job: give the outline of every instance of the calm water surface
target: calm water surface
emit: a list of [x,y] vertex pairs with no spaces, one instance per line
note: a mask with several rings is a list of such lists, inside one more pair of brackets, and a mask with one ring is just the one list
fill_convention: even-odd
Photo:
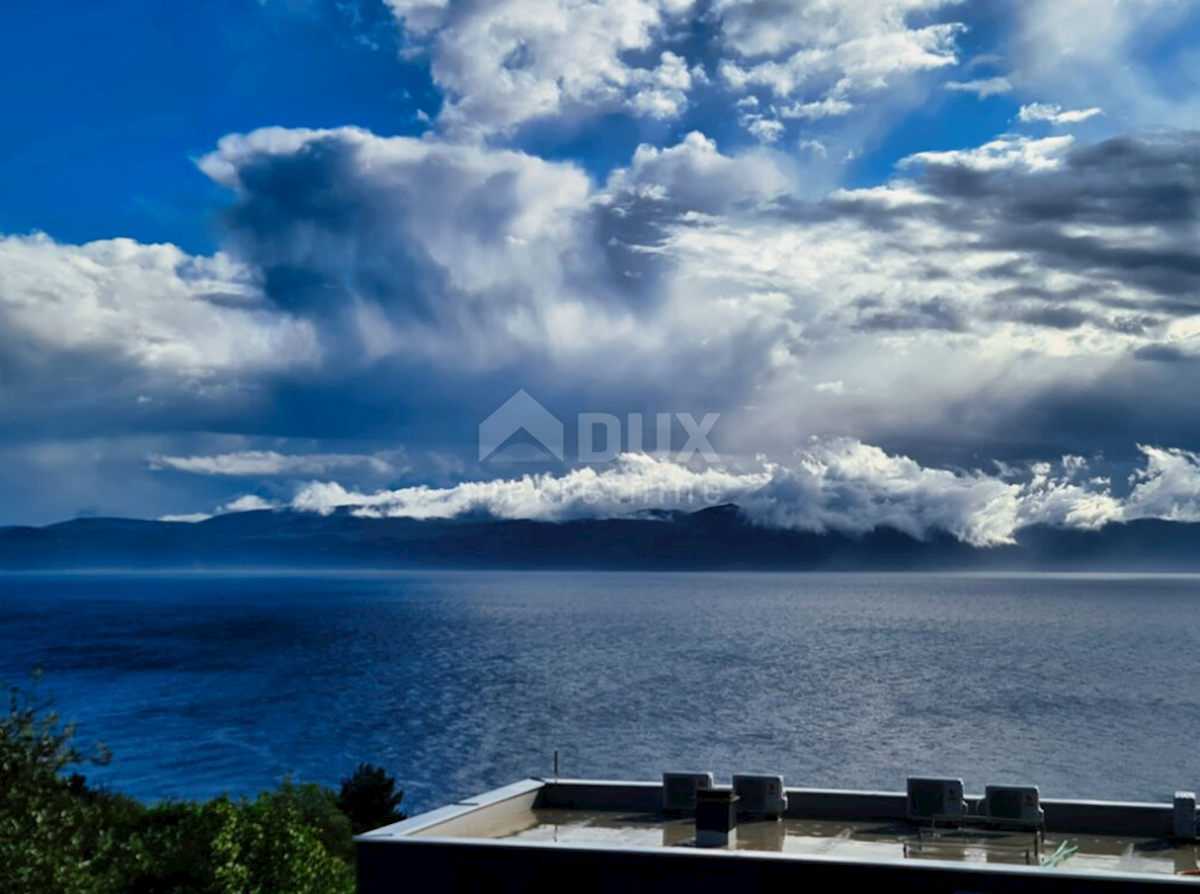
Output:
[[961,774],[973,790],[994,782],[1037,782],[1045,795],[1155,799],[1200,786],[1200,577],[998,577],[883,575],[432,573],[383,576],[0,576],[0,679],[20,682],[39,664],[63,714],[78,721],[82,738],[107,741],[115,760],[93,777],[145,799],[254,792],[285,775],[332,784],[362,759],[381,764],[401,778],[410,812],[530,775],[548,774],[558,748],[564,775],[651,779],[669,768],[783,772],[790,784],[898,789],[908,773]]

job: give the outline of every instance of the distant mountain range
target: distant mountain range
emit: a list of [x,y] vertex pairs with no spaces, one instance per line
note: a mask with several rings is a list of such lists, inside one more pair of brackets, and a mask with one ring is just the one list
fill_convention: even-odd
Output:
[[340,512],[325,516],[283,511],[259,511],[224,515],[196,524],[90,517],[39,528],[13,527],[0,529],[0,570],[56,570],[100,568],[180,569],[283,568],[412,568],[698,570],[957,570],[1200,571],[1200,525],[1144,520],[1087,531],[1040,526],[1022,529],[1015,544],[989,548],[972,547],[943,532],[921,541],[894,529],[879,529],[861,536],[811,533],[760,527],[750,522],[736,506],[726,505],[694,512],[654,511],[633,518],[561,522],[462,518],[453,520],[367,519]]

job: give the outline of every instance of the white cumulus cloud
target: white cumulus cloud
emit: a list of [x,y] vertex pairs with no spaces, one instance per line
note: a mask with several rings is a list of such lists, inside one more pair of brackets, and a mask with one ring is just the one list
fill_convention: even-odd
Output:
[[1061,157],[1073,144],[1074,138],[1067,136],[1036,139],[1021,137],[1006,137],[990,141],[981,146],[962,150],[934,151],[917,153],[903,160],[902,165],[920,164],[958,166],[983,171],[1018,168],[1034,171],[1050,169],[1058,165]]
[[59,243],[44,234],[0,237],[0,325],[11,350],[19,354],[42,353],[42,363],[48,354],[103,354],[109,362],[143,370],[151,380],[159,375],[205,379],[221,373],[310,363],[316,356],[316,336],[310,324],[278,315],[260,302],[251,271],[224,254],[196,258],[171,245],[146,245],[122,238],[72,245]]
[[1064,125],[1080,123],[1102,114],[1102,109],[1097,107],[1075,110],[1066,110],[1057,104],[1039,103],[1033,103],[1021,107],[1018,113],[1018,118],[1022,123],[1045,122],[1057,125]]
[[717,0],[712,8],[719,23],[724,56],[719,68],[723,80],[732,90],[763,90],[783,103],[782,116],[812,120],[847,114],[868,98],[890,86],[894,80],[907,75],[945,68],[957,63],[957,39],[963,28],[956,21],[914,25],[916,18],[940,13],[956,5],[955,0],[862,0],[858,2],[814,2],[810,0],[780,0],[771,4],[755,0]]
[[663,47],[657,52],[657,65],[640,65],[633,57],[652,50],[692,7],[690,0],[490,0],[486,3],[445,3],[434,0],[388,0],[412,40],[428,45],[433,78],[448,96],[440,121],[449,130],[461,134],[506,132],[529,121],[625,108],[655,118],[675,117],[684,108],[692,77],[684,60]]

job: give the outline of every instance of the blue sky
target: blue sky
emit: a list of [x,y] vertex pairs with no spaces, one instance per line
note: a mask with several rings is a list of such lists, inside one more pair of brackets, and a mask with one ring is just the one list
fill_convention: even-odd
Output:
[[333,8],[298,8],[252,0],[216,0],[202,4],[165,4],[139,0],[116,0],[112,3],[52,2],[41,4],[7,4],[0,12],[0,78],[14,86],[0,94],[0,113],[13,135],[0,150],[0,226],[7,232],[44,231],[64,240],[81,241],[124,235],[143,241],[171,241],[194,253],[212,251],[216,241],[209,213],[221,196],[191,162],[225,134],[269,125],[323,127],[356,124],[385,135],[418,133],[425,128],[414,116],[421,107],[437,110],[437,99],[426,70],[398,59],[395,28],[389,21],[368,29]]
[[[0,523],[43,523],[82,514],[191,518],[261,506],[416,515],[476,511],[557,516],[626,510],[631,486],[703,475],[746,503],[769,481],[771,522],[799,527],[943,527],[977,542],[999,541],[1033,521],[1085,526],[1145,515],[1200,519],[1200,429],[1191,382],[1200,345],[1195,207],[1200,207],[1198,9],[1182,0],[495,0],[224,0],[192,5],[119,2],[7,5],[0,13],[0,114],[8,134],[0,154]],[[477,425],[522,387],[568,423],[581,413],[718,415],[719,463],[489,465],[476,455]],[[581,486],[599,480],[602,500],[529,503],[528,490]]]

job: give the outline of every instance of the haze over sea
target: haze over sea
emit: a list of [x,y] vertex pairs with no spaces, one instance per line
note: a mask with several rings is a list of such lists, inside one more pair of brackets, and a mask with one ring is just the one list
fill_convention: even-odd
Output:
[[900,789],[909,773],[961,774],[972,791],[999,782],[1036,782],[1044,795],[1159,800],[1200,784],[1200,685],[1196,674],[1200,608],[1200,577],[537,573],[417,573],[382,575],[0,575],[0,680],[22,684],[39,664],[65,718],[77,720],[82,740],[104,739],[115,754],[111,765],[88,772],[98,782],[145,799],[256,792],[284,776],[333,785],[361,759],[382,764],[404,785],[409,813],[527,776],[550,774],[556,748],[566,776],[653,779],[666,768],[781,772],[791,785]]

